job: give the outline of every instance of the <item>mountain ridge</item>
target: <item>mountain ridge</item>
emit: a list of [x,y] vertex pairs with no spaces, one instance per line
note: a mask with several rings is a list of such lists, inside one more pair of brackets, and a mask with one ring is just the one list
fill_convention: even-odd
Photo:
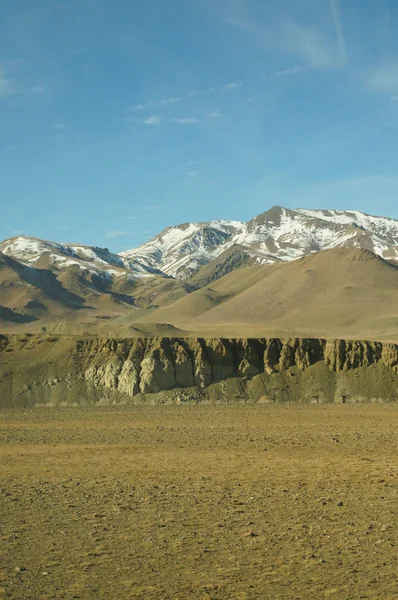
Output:
[[150,277],[156,275],[185,280],[194,277],[201,269],[234,247],[242,251],[256,264],[266,264],[291,261],[308,254],[337,247],[362,247],[390,260],[398,260],[398,220],[388,217],[372,216],[359,211],[328,209],[287,209],[277,205],[247,221],[217,220],[208,222],[188,223],[168,227],[151,239],[138,247],[115,254],[106,248],[78,244],[65,244],[24,236],[17,236],[0,242],[0,251],[21,261],[41,267],[62,269],[74,265],[104,276],[138,278]]
[[8,331],[37,331],[43,326],[56,333],[116,333],[121,336],[156,335],[179,331],[181,335],[253,336],[260,335],[352,336],[379,339],[398,338],[398,268],[398,221],[390,218],[369,216],[358,211],[294,210],[275,206],[245,223],[237,221],[218,221],[184,224],[168,228],[138,248],[117,254],[105,248],[66,244],[19,236],[6,240],[0,244],[0,320],[2,328]]
[[122,257],[138,259],[176,278],[187,279],[194,276],[199,270],[233,246],[239,247],[244,251],[258,264],[263,264],[293,260],[310,253],[330,249],[337,246],[362,247],[387,258],[393,259],[398,257],[398,220],[386,217],[375,217],[358,211],[301,209],[288,209],[278,206],[274,206],[245,223],[238,221],[213,221],[206,223],[193,223],[167,228],[158,235],[137,248],[119,253]]

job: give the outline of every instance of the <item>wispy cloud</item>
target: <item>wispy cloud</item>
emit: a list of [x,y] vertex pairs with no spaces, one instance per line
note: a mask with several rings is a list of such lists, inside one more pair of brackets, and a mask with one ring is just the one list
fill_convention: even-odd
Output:
[[195,118],[185,117],[179,118],[171,118],[170,120],[171,122],[180,124],[184,125],[197,124],[201,123],[201,121]]
[[[181,102],[185,99],[199,95],[216,94],[222,94],[234,91],[242,86],[244,82],[240,81],[235,81],[216,87],[212,87],[201,89],[197,89],[186,92],[180,96],[169,97],[158,101],[148,101],[135,105],[127,110],[138,112],[147,110],[166,109],[173,105]],[[184,124],[191,124],[199,122],[197,119],[183,118],[169,118],[159,115],[152,115],[142,121],[147,125],[158,125],[164,120]]]
[[158,101],[149,101],[133,106],[131,110],[137,111],[141,111],[145,109],[152,108],[159,108],[166,107],[170,105],[174,104],[180,101],[180,97],[174,96],[176,97],[170,97],[162,99]]
[[[40,85],[35,85],[25,90],[27,93],[34,94],[47,94],[51,92],[51,87],[45,84],[38,84]],[[22,92],[24,91],[23,89]]]
[[388,93],[398,92],[398,61],[389,61],[379,65],[371,71],[368,77],[368,82],[369,86],[377,91]]
[[9,78],[1,67],[0,68],[0,98],[3,97],[12,95],[16,93],[16,89],[13,83],[10,78]]
[[169,97],[171,98],[166,98],[160,101],[159,100],[158,106],[163,107],[161,106],[166,106],[180,101],[180,98],[178,97]]
[[192,90],[187,94],[188,96],[203,95],[213,93],[217,91],[217,88],[211,87],[213,88],[198,89]]
[[105,237],[107,239],[116,239],[122,237],[131,235],[131,232],[123,230],[111,230],[106,232]]
[[204,123],[206,119],[214,119],[217,115],[209,115],[205,114],[205,119],[200,119],[193,117],[166,117],[158,115],[155,115],[142,120],[141,122],[145,125],[150,126],[157,126],[163,123],[169,123],[183,125],[187,126],[192,125],[196,125]]
[[222,93],[229,92],[234,90],[242,86],[242,82],[231,82],[220,88],[219,89],[218,91]]
[[268,56],[270,52],[282,55],[290,55],[294,57],[307,68],[316,70],[334,68],[341,65],[342,59],[346,53],[341,14],[337,0],[328,0],[335,29],[337,35],[340,52],[336,54],[336,44],[313,23],[308,24],[308,20],[305,24],[291,17],[275,15],[276,10],[268,8],[272,3],[251,2],[243,0],[236,0],[224,5],[226,9],[222,11],[210,8],[213,15],[220,19],[228,26],[241,32],[247,36],[252,44],[254,44]]
[[143,123],[146,125],[152,126],[156,126],[160,124],[162,122],[163,118],[163,117],[156,115],[149,117],[148,118],[143,120]]
[[0,64],[0,98],[17,95],[30,94],[48,94],[51,90],[48,85],[41,83],[42,84],[28,85],[20,81],[18,75],[17,70],[19,65],[19,61],[7,61],[9,62]]
[[207,161],[203,159],[201,160],[192,160],[188,161],[188,165],[193,166],[200,166],[204,164],[206,164]]
[[330,0],[330,9],[333,22],[334,26],[339,50],[341,62],[346,63],[347,57],[346,42],[343,29],[342,18],[339,2],[339,0]]
[[272,76],[276,78],[287,77],[300,74],[305,72],[306,70],[305,68],[300,65],[294,65],[294,66],[275,72]]
[[213,110],[206,111],[204,114],[204,116],[208,119],[217,119],[223,116],[223,114],[220,110],[216,109],[211,109]]
[[396,96],[391,96],[390,99],[390,101],[394,102],[398,102],[398,95],[394,95]]
[[294,20],[283,24],[280,39],[275,42],[280,45],[280,50],[284,51],[301,58],[304,63],[313,69],[323,69],[336,66],[336,54],[334,46],[328,42],[322,34],[316,29],[303,26]]
[[205,95],[209,94],[222,93],[230,92],[235,90],[243,85],[243,82],[239,81],[235,81],[223,85],[219,87],[212,87],[208,88],[191,90],[187,94],[187,96]]

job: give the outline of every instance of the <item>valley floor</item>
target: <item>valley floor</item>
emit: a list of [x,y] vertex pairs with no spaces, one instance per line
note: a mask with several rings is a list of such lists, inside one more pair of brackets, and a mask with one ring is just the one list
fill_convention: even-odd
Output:
[[83,599],[127,600],[244,599],[398,599],[397,530],[398,468],[397,459],[398,405],[383,405],[261,406],[163,406],[122,409],[39,409],[24,411],[7,410],[0,413],[0,597],[16,600]]

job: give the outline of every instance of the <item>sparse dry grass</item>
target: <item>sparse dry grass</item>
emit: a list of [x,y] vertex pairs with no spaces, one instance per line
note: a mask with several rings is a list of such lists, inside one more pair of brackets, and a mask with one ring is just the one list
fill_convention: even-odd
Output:
[[397,560],[397,441],[398,407],[392,405],[348,406],[275,406],[213,406],[138,407],[129,409],[37,409],[33,411],[5,411],[1,413],[0,478],[1,564],[0,597],[16,600],[72,599],[235,599],[392,599],[398,597]]

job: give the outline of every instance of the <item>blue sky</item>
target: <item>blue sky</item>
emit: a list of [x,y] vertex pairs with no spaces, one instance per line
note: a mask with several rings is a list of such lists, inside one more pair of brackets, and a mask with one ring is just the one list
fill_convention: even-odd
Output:
[[295,208],[351,208],[398,218],[398,35],[398,4],[393,0],[149,0],[2,0],[0,8],[0,157],[1,239],[21,233],[54,240],[106,246],[117,252],[138,245],[170,224],[226,218],[246,221],[275,204]]

